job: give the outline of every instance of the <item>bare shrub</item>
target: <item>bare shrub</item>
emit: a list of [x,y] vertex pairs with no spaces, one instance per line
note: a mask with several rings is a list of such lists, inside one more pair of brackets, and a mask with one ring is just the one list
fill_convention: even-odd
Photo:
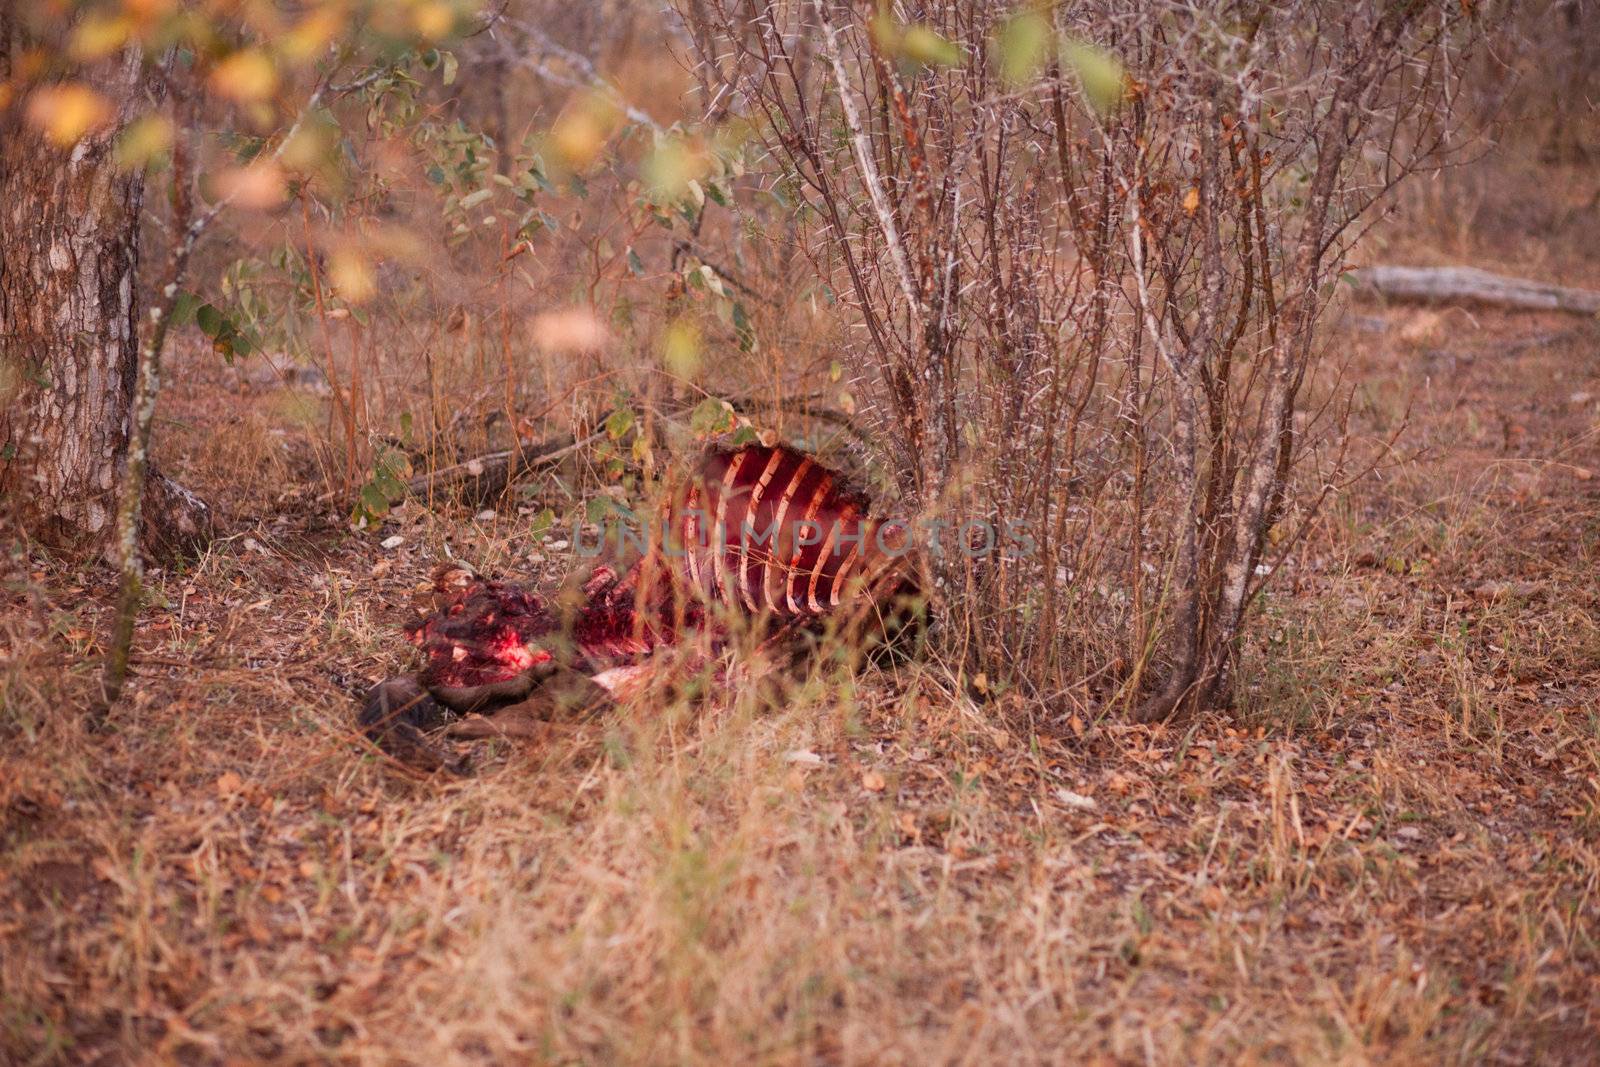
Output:
[[[843,352],[873,422],[876,451],[909,509],[947,521],[944,551],[928,553],[946,643],[966,664],[1046,697],[1123,703],[1145,720],[1227,696],[1240,629],[1254,596],[1338,475],[1337,418],[1311,420],[1301,404],[1317,362],[1316,330],[1360,221],[1398,180],[1438,159],[1447,144],[1459,53],[1479,30],[1464,4],[1307,1],[1278,5],[1103,2],[1002,8],[967,0],[873,7],[792,1],[684,0],[707,82],[757,123],[817,267],[850,305],[858,332]],[[1028,529],[1033,551],[952,552],[966,521]]]

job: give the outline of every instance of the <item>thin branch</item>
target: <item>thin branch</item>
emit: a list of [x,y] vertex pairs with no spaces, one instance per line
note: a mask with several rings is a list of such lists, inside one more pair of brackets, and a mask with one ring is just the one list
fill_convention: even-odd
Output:
[[922,335],[923,307],[900,233],[881,181],[850,82],[841,58],[836,31],[825,1],[817,5],[818,17],[823,29],[822,50],[833,72],[845,124],[849,132],[858,167],[899,284],[916,323],[918,338]]

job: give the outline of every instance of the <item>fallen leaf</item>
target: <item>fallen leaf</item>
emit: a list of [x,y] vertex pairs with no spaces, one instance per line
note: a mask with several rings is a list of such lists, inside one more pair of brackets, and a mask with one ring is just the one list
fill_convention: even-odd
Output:
[[1056,799],[1065,806],[1079,810],[1094,810],[1097,806],[1097,802],[1091,797],[1063,788],[1058,788],[1055,792]]
[[861,784],[867,790],[873,792],[882,792],[886,787],[886,779],[876,771],[869,770],[862,775]]

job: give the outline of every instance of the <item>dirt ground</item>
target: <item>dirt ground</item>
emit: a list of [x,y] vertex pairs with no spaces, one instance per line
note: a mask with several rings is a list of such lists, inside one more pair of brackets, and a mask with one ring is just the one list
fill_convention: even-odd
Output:
[[[235,531],[192,565],[161,572],[137,636],[132,695],[105,732],[86,732],[80,712],[93,688],[111,576],[12,553],[0,578],[0,1059],[9,1062],[735,1062],[788,1063],[1591,1062],[1600,1027],[1600,325],[1572,317],[1353,305],[1334,312],[1326,335],[1356,392],[1351,431],[1381,464],[1333,500],[1258,617],[1238,708],[1162,728],[1129,727],[1086,708],[992,707],[952,698],[927,667],[802,677],[780,694],[738,685],[718,699],[640,709],[545,745],[479,744],[472,778],[424,778],[381,757],[352,733],[353,693],[407,662],[397,631],[410,591],[447,551],[487,566],[556,578],[574,561],[521,535],[527,519],[412,507],[377,533],[352,536],[306,480],[285,396],[236,388],[219,404],[220,371],[191,355],[166,413],[166,460],[224,505]],[[1450,218],[1425,242],[1374,244],[1372,258],[1472,263],[1575,284],[1600,284],[1593,170],[1533,177],[1570,195],[1538,212],[1462,178],[1410,203],[1415,218]]]

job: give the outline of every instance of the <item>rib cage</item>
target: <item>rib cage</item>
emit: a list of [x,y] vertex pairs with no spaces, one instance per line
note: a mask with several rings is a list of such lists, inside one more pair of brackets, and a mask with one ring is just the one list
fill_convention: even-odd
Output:
[[709,600],[786,620],[825,615],[894,569],[893,527],[885,531],[870,515],[868,501],[838,474],[804,453],[782,446],[747,446],[737,450],[710,450],[684,493],[670,500],[667,527],[681,537],[685,575],[694,589]]
[[[649,550],[621,576],[606,564],[596,567],[582,586],[582,600],[570,622],[570,666],[598,677],[695,633],[718,641],[730,612],[777,626],[815,620],[847,605],[874,607],[904,584],[904,531],[870,517],[867,498],[814,458],[787,446],[708,449],[691,475],[665,493]],[[542,598],[515,587],[483,579],[455,566],[436,575],[432,613],[406,627],[427,660],[421,677],[429,688],[469,689],[500,683],[551,663],[560,627]]]

